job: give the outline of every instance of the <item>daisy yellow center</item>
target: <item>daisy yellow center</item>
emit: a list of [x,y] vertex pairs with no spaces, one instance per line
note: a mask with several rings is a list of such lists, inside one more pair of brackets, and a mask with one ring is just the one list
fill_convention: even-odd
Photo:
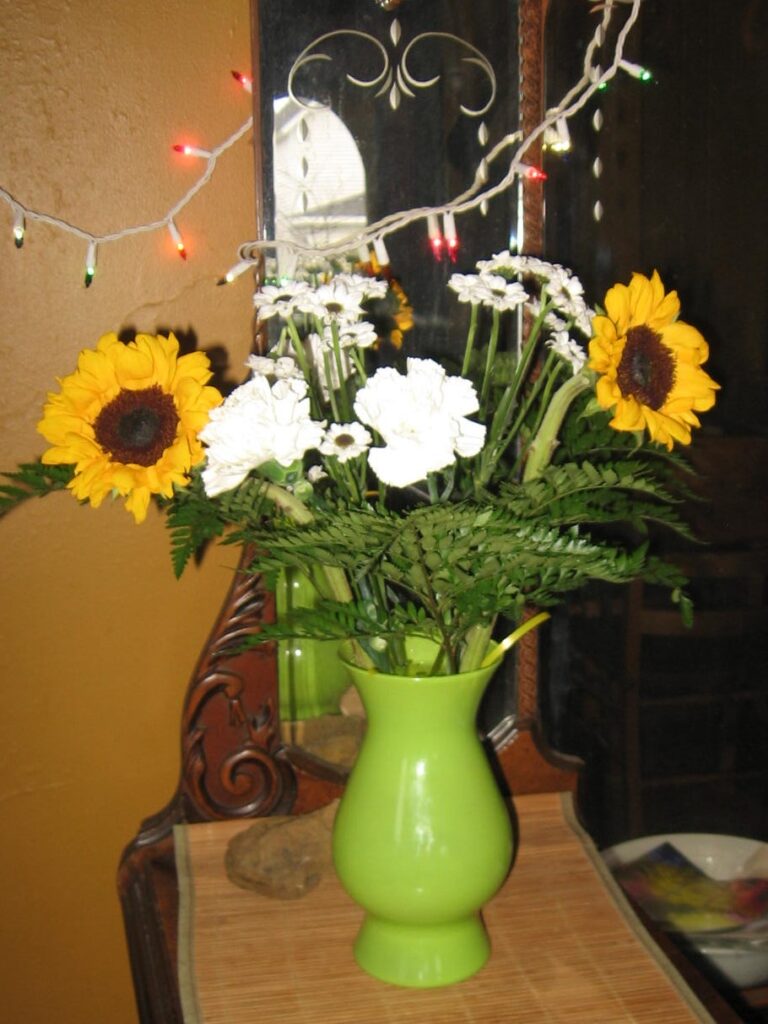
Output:
[[334,438],[334,443],[336,446],[344,449],[355,444],[355,439],[351,433],[341,433]]
[[662,407],[673,389],[675,381],[675,362],[673,354],[663,343],[660,335],[646,325],[640,325],[628,329],[625,344],[617,370],[617,382],[624,397],[633,397],[640,403],[655,411]]
[[95,440],[115,462],[148,466],[154,465],[175,439],[179,418],[173,398],[157,385],[135,391],[123,390],[107,405],[102,409],[94,423]]

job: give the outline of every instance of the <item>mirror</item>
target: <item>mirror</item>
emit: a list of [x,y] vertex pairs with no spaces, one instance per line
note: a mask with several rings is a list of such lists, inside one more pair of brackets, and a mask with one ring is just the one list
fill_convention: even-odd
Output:
[[[502,189],[482,203],[473,197],[504,179],[520,127],[531,129],[541,119],[541,42],[545,0],[315,0],[253,0],[254,110],[262,192],[260,206],[262,238],[277,241],[265,258],[264,279],[274,281],[372,262],[397,281],[407,313],[378,355],[383,362],[415,353],[447,360],[463,351],[467,325],[447,291],[450,274],[474,269],[475,262],[509,247],[538,251],[543,203],[541,183],[529,181]],[[308,641],[280,653],[281,686],[327,673],[327,658]],[[484,722],[489,728],[511,711],[514,685],[500,674]],[[447,219],[442,208],[452,203],[465,196],[468,208]],[[392,233],[386,230],[406,210],[413,220]],[[298,700],[281,692],[282,720]],[[305,743],[308,733],[303,728],[291,733],[291,743]],[[278,593],[279,602],[305,599],[288,590]],[[533,146],[530,160],[538,160],[539,146]]]
[[[263,171],[263,230],[266,237],[285,241],[266,262],[266,277],[289,278],[327,264],[315,250],[338,249],[331,259],[369,260],[368,248],[361,243],[367,229],[407,209],[438,208],[470,190],[477,177],[490,184],[506,172],[505,151],[489,160],[496,142],[518,129],[518,3],[493,0],[403,0],[399,2],[320,0],[309,4],[296,0],[262,0],[255,5]],[[451,324],[445,284],[449,275],[519,240],[517,189],[513,189],[450,221],[438,216],[427,226],[423,218],[384,238],[385,252],[377,245],[373,255],[396,276],[413,311],[413,326],[403,330],[404,351],[446,355],[458,350],[466,327]]]

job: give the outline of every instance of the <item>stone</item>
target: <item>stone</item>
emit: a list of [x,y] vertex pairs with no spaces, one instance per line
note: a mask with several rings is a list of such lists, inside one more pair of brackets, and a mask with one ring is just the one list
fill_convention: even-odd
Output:
[[325,715],[294,722],[281,723],[283,740],[290,746],[295,746],[335,766],[350,769],[355,762],[365,730],[365,719],[357,715]]
[[339,801],[335,800],[321,809],[304,815],[259,819],[249,828],[234,836],[229,842],[225,857],[225,865],[228,877],[237,886],[255,891],[269,897],[281,899],[298,899],[315,888],[324,874],[332,868],[331,851],[331,832]]

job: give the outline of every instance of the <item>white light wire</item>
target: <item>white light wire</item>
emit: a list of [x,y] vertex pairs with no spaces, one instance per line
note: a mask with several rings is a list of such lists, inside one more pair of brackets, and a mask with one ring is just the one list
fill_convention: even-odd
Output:
[[[519,131],[509,134],[499,141],[481,163],[469,188],[442,206],[417,208],[391,214],[368,226],[365,232],[347,238],[331,246],[314,248],[283,239],[250,240],[241,244],[238,250],[238,262],[227,275],[230,280],[242,273],[247,266],[260,262],[262,250],[282,248],[309,259],[324,259],[382,243],[384,238],[417,221],[447,214],[462,214],[474,209],[510,188],[528,169],[522,158],[535,140],[558,120],[567,120],[583,108],[598,89],[615,76],[622,65],[625,40],[637,20],[643,0],[605,0],[600,21],[585,51],[582,77],[555,107],[550,108],[542,121],[524,139]],[[252,115],[206,157],[206,168],[197,180],[162,217],[147,223],[100,235],[77,226],[63,219],[29,208],[0,185],[0,196],[10,207],[17,221],[20,211],[26,220],[44,223],[98,246],[134,235],[170,228],[175,218],[207,184],[213,175],[218,158],[244,136],[253,126]],[[632,6],[617,37],[612,60],[605,70],[592,63],[595,52],[604,42],[614,11],[619,3]],[[519,143],[504,177],[494,185],[481,189],[487,178],[487,166],[514,143]]]
[[145,224],[128,227],[114,232],[100,235],[77,226],[63,219],[27,207],[7,190],[0,185],[0,196],[14,211],[22,210],[27,220],[45,223],[88,242],[100,245],[134,235],[155,231],[163,228],[168,229],[175,218],[205,186],[211,178],[216,167],[217,159],[249,131],[253,124],[252,115],[231,135],[205,157],[207,161],[206,168],[197,180],[163,217]]
[[[238,250],[240,261],[258,262],[262,250],[281,247],[309,259],[322,259],[341,255],[357,249],[362,245],[372,245],[377,241],[404,228],[414,222],[449,213],[459,214],[468,212],[511,187],[530,167],[521,160],[534,141],[559,119],[567,120],[583,108],[597,90],[616,75],[622,63],[625,41],[638,17],[643,0],[606,0],[600,21],[585,51],[582,76],[557,105],[549,109],[544,119],[524,139],[519,131],[507,135],[496,144],[478,168],[471,187],[442,206],[417,208],[391,214],[368,226],[364,233],[349,237],[331,246],[317,248],[305,246],[287,239],[254,240],[243,243]],[[626,21],[618,33],[611,62],[605,70],[592,63],[595,52],[603,43],[617,3],[632,3]],[[516,142],[520,142],[512,157],[506,175],[494,185],[479,191],[487,176],[482,168]]]

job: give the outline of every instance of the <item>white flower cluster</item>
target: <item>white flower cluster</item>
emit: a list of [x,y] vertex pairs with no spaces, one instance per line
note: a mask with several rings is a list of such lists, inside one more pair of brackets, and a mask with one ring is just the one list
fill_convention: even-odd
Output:
[[514,309],[526,302],[528,296],[522,284],[508,281],[499,275],[484,271],[478,274],[453,274],[448,283],[450,288],[457,293],[459,301],[474,304],[480,304],[502,312]]
[[568,318],[581,333],[589,339],[592,335],[592,319],[595,314],[585,301],[583,286],[579,279],[566,268],[559,264],[546,261],[536,257],[512,254],[507,250],[494,255],[488,260],[478,262],[477,267],[481,274],[500,274],[504,276],[534,277],[545,287],[547,295],[557,309]]
[[456,462],[456,455],[467,457],[477,455],[484,445],[486,427],[466,418],[480,408],[473,383],[462,377],[449,377],[441,366],[432,360],[409,358],[406,377],[390,367],[379,369],[355,397],[354,410],[361,421],[375,429],[384,442],[384,447],[374,447],[369,454],[369,463],[376,476],[384,483],[401,488],[425,479],[429,473],[444,469]]
[[582,345],[567,334],[571,326],[589,339],[592,335],[592,320],[594,313],[584,300],[583,287],[579,279],[559,264],[553,264],[536,257],[512,254],[508,251],[503,251],[486,260],[476,263],[478,274],[453,274],[448,286],[457,293],[459,301],[486,306],[502,311],[524,304],[536,317],[541,309],[541,300],[534,296],[530,297],[520,280],[509,281],[510,277],[533,277],[539,282],[548,302],[561,316],[551,310],[545,315],[545,324],[555,333],[547,342],[547,346],[570,365],[574,374],[580,372],[586,361],[586,353]]
[[[207,447],[207,460],[202,475],[206,493],[212,497],[239,485],[251,471],[273,461],[288,469],[313,448],[344,463],[368,452],[371,469],[382,483],[401,488],[425,479],[427,475],[452,465],[458,456],[476,456],[485,440],[485,427],[466,418],[479,409],[474,385],[463,377],[451,377],[433,360],[410,358],[405,376],[392,368],[380,368],[357,393],[353,409],[361,422],[334,423],[326,429],[326,422],[312,420],[307,385],[293,359],[251,356],[248,361],[254,376],[235,390],[214,410],[199,436]],[[371,448],[372,436],[362,423],[374,429],[384,442],[384,446]]]
[[[463,376],[449,376],[441,365],[430,359],[408,358],[405,375],[392,367],[379,368],[355,393],[337,402],[336,395],[345,395],[346,380],[354,371],[363,374],[360,352],[376,342],[375,327],[363,319],[365,301],[387,295],[387,282],[345,273],[316,288],[298,280],[264,286],[254,299],[260,321],[275,317],[287,320],[296,359],[284,354],[283,343],[269,356],[251,356],[247,362],[253,376],[214,410],[200,436],[207,448],[203,479],[209,497],[238,486],[255,468],[274,479],[279,467],[301,474],[303,457],[312,450],[335,462],[312,466],[311,482],[336,473],[338,466],[364,457],[380,483],[399,488],[410,486],[454,465],[458,457],[476,457],[486,442],[486,426],[469,418],[480,409],[475,385]],[[569,335],[572,327],[589,334],[591,317],[579,280],[559,265],[504,252],[477,264],[478,274],[453,274],[448,284],[460,301],[491,308],[495,315],[526,305],[547,327],[546,347],[578,374],[587,360],[583,347]],[[330,426],[318,416],[329,400],[335,421]],[[532,277],[537,280],[536,294],[530,297],[524,281]],[[302,338],[293,318],[305,318]],[[352,421],[350,403],[357,420]]]
[[243,481],[250,471],[273,461],[287,469],[308,450],[319,446],[323,437],[325,424],[311,420],[307,383],[297,377],[283,377],[270,385],[268,377],[256,371],[253,377],[234,390],[221,405],[211,411],[209,421],[199,435],[207,449],[207,460],[202,476],[206,493],[212,497],[235,487]]
[[356,324],[363,311],[363,304],[366,300],[385,297],[388,289],[387,282],[354,274],[341,274],[314,289],[307,282],[290,280],[282,282],[278,285],[266,285],[254,295],[254,302],[260,322],[275,316],[287,320],[299,313],[314,316],[324,324],[349,325]]

